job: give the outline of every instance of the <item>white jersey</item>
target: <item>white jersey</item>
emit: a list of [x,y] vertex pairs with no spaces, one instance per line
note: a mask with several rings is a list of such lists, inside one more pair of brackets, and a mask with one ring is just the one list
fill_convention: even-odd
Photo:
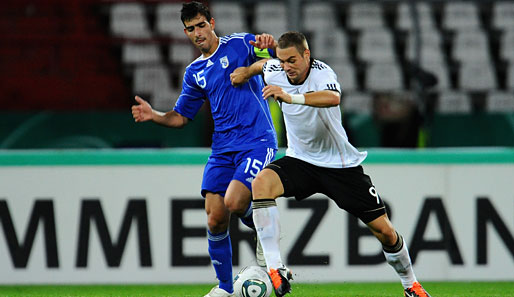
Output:
[[[367,157],[367,152],[360,152],[349,143],[347,135],[342,125],[341,112],[339,106],[324,108],[313,107],[304,105],[282,103],[280,104],[284,117],[287,134],[287,145],[286,156],[297,158],[320,167],[337,168],[354,167],[359,165]],[[341,92],[340,85],[337,80],[337,75],[328,65],[318,60],[312,59],[310,70],[305,81],[299,85],[291,84],[285,72],[281,67],[279,61],[275,59],[267,61],[263,68],[264,79],[267,85],[273,85],[281,87],[286,92],[292,94],[303,94],[316,91],[331,90]]]

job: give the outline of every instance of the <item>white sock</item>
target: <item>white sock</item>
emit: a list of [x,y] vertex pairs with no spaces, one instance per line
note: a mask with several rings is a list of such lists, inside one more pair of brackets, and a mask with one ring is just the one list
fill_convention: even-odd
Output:
[[417,281],[416,277],[413,270],[411,261],[409,253],[405,242],[402,237],[401,239],[403,242],[402,248],[398,251],[394,253],[387,252],[384,250],[383,252],[387,261],[393,268],[399,276],[402,284],[405,289],[413,286],[413,283]]
[[275,269],[283,267],[282,259],[281,259],[279,242],[280,238],[280,230],[279,213],[274,199],[268,199],[264,200],[253,200],[253,217],[258,236],[262,246],[268,270]]

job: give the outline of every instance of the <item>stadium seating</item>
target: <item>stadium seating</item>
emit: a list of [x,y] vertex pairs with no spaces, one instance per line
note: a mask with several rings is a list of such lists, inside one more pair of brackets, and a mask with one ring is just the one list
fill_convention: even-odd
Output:
[[467,62],[463,64],[460,68],[459,77],[459,85],[462,90],[469,91],[485,91],[489,90],[496,89],[497,85],[496,78],[494,73],[494,69],[492,68],[492,64],[486,61],[480,61],[476,62]]
[[472,29],[467,29],[465,30],[461,30],[457,32],[453,40],[453,47],[452,56],[454,60],[459,62],[476,61],[486,61],[490,59],[489,43],[486,34],[482,30]]
[[326,31],[316,31],[311,40],[310,44],[312,55],[321,60],[326,61],[345,61],[351,59],[349,48],[349,44],[348,39],[346,32],[339,28],[334,28],[334,30]]
[[394,49],[394,43],[392,34],[390,30],[379,28],[368,29],[370,28],[361,31],[357,47],[357,57],[361,60],[368,62],[391,62],[396,60],[396,55]]
[[356,71],[354,66],[351,61],[345,60],[337,60],[329,64],[336,73],[338,77],[341,84],[341,87],[344,92],[354,91],[358,89],[357,78]]
[[[427,31],[422,31],[419,39],[420,45],[420,61],[440,62],[445,61],[442,44],[441,37],[438,31],[434,29],[430,29]],[[405,53],[406,59],[410,60],[414,60],[416,53],[416,38],[413,33],[409,33],[407,40],[407,44],[405,48],[406,49]]]
[[434,88],[435,90],[440,91],[447,90],[451,88],[450,77],[449,71],[446,63],[442,60],[438,61],[422,60],[421,65],[422,69],[428,71],[436,76],[438,82]]
[[159,3],[156,8],[155,25],[156,30],[158,34],[175,38],[185,38],[183,30],[184,26],[180,18],[181,3],[165,3]]
[[[408,1],[308,1],[301,1],[298,30],[305,32],[310,44],[313,56],[328,63],[338,75],[344,96],[348,95],[345,112],[371,116],[376,93],[411,91],[414,86],[409,64],[419,62],[421,67],[437,77],[439,83],[424,94],[428,105],[427,112],[441,113],[447,116],[459,112],[459,119],[485,112],[509,111],[509,101],[514,91],[514,0],[474,1],[417,1],[413,5]],[[180,90],[185,67],[200,54],[186,38],[180,18],[181,2],[165,0],[147,1],[112,1],[88,0],[79,2],[89,8],[78,11],[75,5],[63,6],[64,0],[44,0],[35,2],[24,0],[9,5],[19,6],[19,11],[13,14],[12,9],[0,12],[0,32],[8,37],[0,46],[0,85],[3,91],[18,100],[8,103],[7,108],[42,107],[59,108],[100,106],[104,108],[130,105],[119,98],[135,93],[148,96],[152,104],[166,108],[173,104]],[[271,33],[277,38],[285,31],[292,29],[288,6],[292,2],[283,0],[255,2],[251,1],[220,0],[209,2],[219,36],[234,32]],[[412,6],[416,9],[419,20],[419,33],[412,19]],[[30,5],[36,7],[32,16],[25,13]],[[359,100],[371,110],[363,113]],[[88,102],[82,100],[87,92],[92,93]],[[63,77],[73,80],[69,83],[63,83]],[[30,80],[33,88],[25,87]],[[38,37],[26,46],[33,36]],[[47,84],[59,87],[48,89]]]
[[321,2],[311,2],[306,4],[302,6],[302,15],[303,27],[305,31],[312,32],[316,34],[328,31],[322,28],[333,28],[337,30],[338,22],[335,7],[330,2],[325,3]]
[[403,89],[403,78],[400,67],[394,63],[373,63],[368,65],[366,78],[365,85],[366,89],[373,91],[379,92],[396,91]]
[[[514,1],[494,1],[490,3],[478,1],[421,1],[412,5],[406,1],[346,1],[342,2],[324,1],[304,1],[301,7],[300,28],[308,37],[313,56],[328,63],[338,75],[344,93],[347,97],[345,112],[371,116],[374,93],[401,92],[413,87],[409,64],[418,62],[421,67],[435,76],[438,82],[436,86],[428,89],[428,103],[435,101],[435,108],[427,110],[445,114],[471,114],[480,110],[493,110],[487,104],[496,97],[490,94],[504,93],[514,89]],[[159,73],[167,70],[156,65],[134,68],[133,89],[157,88],[152,91],[154,101],[170,102],[166,98],[178,94],[184,67],[198,55],[184,38],[179,20],[179,3],[157,1],[156,5],[146,3],[146,15],[151,21],[151,10],[155,6],[155,30],[150,34],[170,36],[173,41],[166,45],[163,58],[141,53],[140,60],[152,63],[160,60],[162,65],[168,65],[166,79],[154,84],[142,83],[135,73],[157,67]],[[258,2],[254,3],[225,0],[211,2],[211,9],[219,35],[243,31],[272,33],[276,38],[289,29],[288,1]],[[415,30],[412,7],[417,10],[420,32]],[[364,100],[360,106],[358,100]]]
[[372,2],[362,2],[352,2],[349,7],[348,12],[348,20],[347,25],[349,29],[359,30],[366,29],[375,28],[379,28],[383,27],[385,23],[384,19],[382,6],[380,4]]
[[246,16],[245,11],[243,5],[237,2],[225,2],[213,1],[210,6],[212,15],[214,16],[215,20],[220,20],[216,24],[216,30],[219,36],[224,36],[236,32],[248,32],[248,27],[245,20]]
[[493,4],[492,26],[497,29],[510,29],[514,28],[514,3],[505,1],[498,1]]
[[444,114],[451,113],[463,113],[465,114],[471,112],[472,106],[470,97],[466,93],[453,91],[449,91],[447,92],[443,92],[439,98],[437,105],[437,112]]
[[139,44],[127,43],[123,45],[122,54],[122,59],[123,63],[129,64],[148,63],[157,63],[161,61],[161,55],[157,44]]
[[491,91],[487,94],[485,110],[489,112],[493,112],[504,113],[514,112],[514,93],[510,92]]
[[256,34],[261,33],[268,33],[273,35],[277,40],[283,32],[288,32],[286,2],[258,2],[255,4],[254,15],[254,28]]
[[[410,4],[403,2],[398,5],[397,11],[396,26],[398,29],[403,30],[410,31],[414,29],[414,25],[412,19],[412,14]],[[425,30],[429,29],[433,29],[435,26],[435,22],[433,13],[432,8],[428,3],[420,2],[413,6],[417,9],[417,15],[418,13],[420,27]]]
[[116,36],[138,38],[147,38],[151,36],[148,22],[145,15],[145,7],[143,4],[135,3],[116,3],[111,6],[110,25],[111,32]]
[[500,57],[506,60],[510,62],[508,63],[513,63],[514,61],[514,25],[508,30],[504,31],[501,39],[500,48]]
[[371,115],[373,107],[373,103],[371,95],[366,93],[358,92],[350,92],[344,95],[342,102],[342,109],[343,113],[349,113],[358,114]]
[[170,84],[168,68],[163,65],[140,65],[135,68],[134,73],[134,80],[133,89],[136,94],[152,94],[169,88]]
[[512,61],[509,65],[507,75],[507,79],[506,88],[511,91],[514,91],[514,64]]
[[197,50],[188,42],[179,43],[173,43],[169,45],[169,59],[171,63],[180,65],[183,67],[187,66],[191,62],[199,55]]
[[442,19],[442,27],[449,30],[459,30],[463,29],[476,28],[480,27],[480,23],[478,15],[478,10],[474,2],[454,1],[449,1],[445,3]]

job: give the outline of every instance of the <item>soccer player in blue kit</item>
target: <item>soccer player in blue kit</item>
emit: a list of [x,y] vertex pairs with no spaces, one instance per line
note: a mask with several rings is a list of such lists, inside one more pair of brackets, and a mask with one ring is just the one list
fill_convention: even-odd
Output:
[[132,113],[136,122],[152,121],[168,127],[181,128],[193,119],[205,101],[209,99],[214,125],[214,131],[212,137],[212,151],[204,170],[201,193],[205,200],[208,230],[208,249],[219,283],[204,297],[218,297],[233,296],[232,261],[232,251],[228,227],[231,213],[237,214],[245,225],[254,229],[251,202],[251,184],[257,173],[274,159],[277,148],[277,142],[268,103],[262,96],[261,90],[264,86],[262,78],[256,75],[238,88],[231,85],[230,75],[236,68],[250,65],[260,58],[269,58],[276,44],[272,36],[268,34],[255,35],[246,33],[236,33],[222,37],[217,37],[215,31],[215,22],[206,6],[198,2],[183,3],[181,14],[185,34],[203,54],[188,66],[184,75],[182,91],[173,110],[165,113],[153,110],[148,102],[136,95],[137,105],[132,106]]

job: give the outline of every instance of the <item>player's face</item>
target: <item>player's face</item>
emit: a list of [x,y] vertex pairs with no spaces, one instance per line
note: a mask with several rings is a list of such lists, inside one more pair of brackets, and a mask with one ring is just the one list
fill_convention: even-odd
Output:
[[303,52],[305,53],[299,53],[296,47],[289,47],[287,48],[277,48],[277,57],[280,62],[282,67],[286,73],[289,79],[294,83],[299,83],[304,81],[308,73],[308,70],[310,66],[310,52],[308,49]]
[[202,53],[206,54],[210,54],[214,52],[217,46],[217,38],[214,32],[215,23],[213,18],[209,21],[206,20],[205,16],[198,14],[195,18],[185,21],[184,24],[185,25],[184,32],[189,39],[190,39],[194,46],[198,48]]

